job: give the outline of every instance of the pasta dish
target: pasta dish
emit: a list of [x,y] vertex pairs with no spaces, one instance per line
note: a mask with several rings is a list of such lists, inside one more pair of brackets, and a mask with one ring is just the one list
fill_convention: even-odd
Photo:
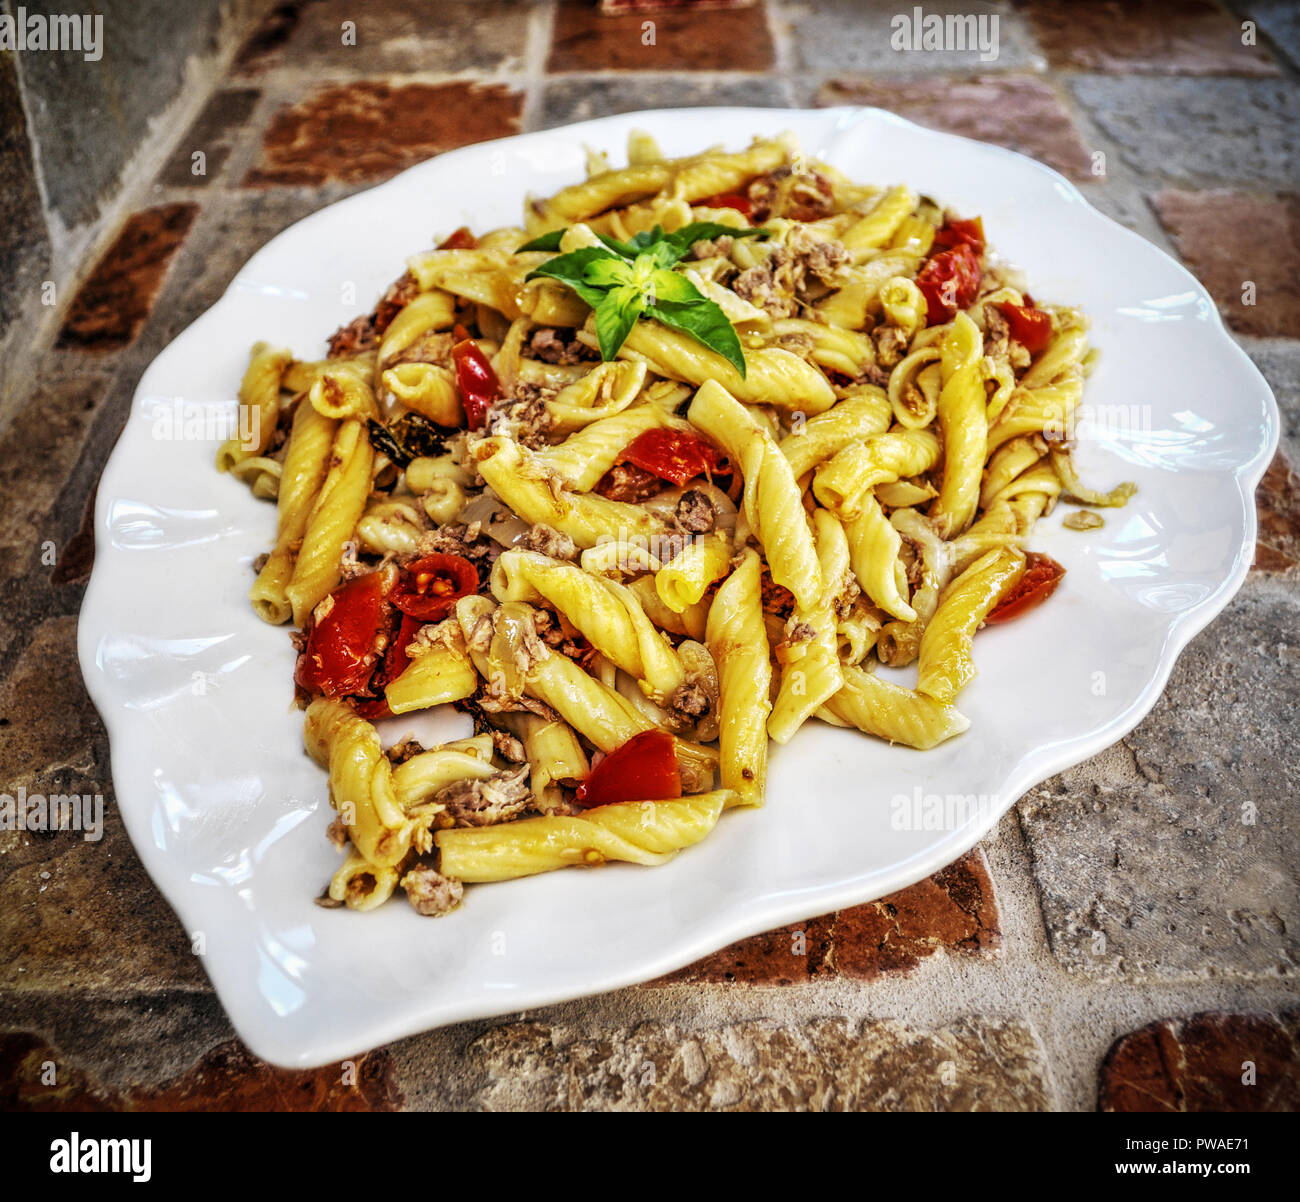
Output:
[[[254,563],[253,610],[269,624],[291,624],[306,749],[328,774],[332,839],[344,857],[320,902],[372,910],[401,889],[419,914],[442,915],[462,901],[463,886],[613,860],[655,866],[710,834],[725,809],[762,805],[770,741],[787,744],[810,719],[925,751],[969,728],[956,702],[973,677],[975,632],[1024,612],[1055,590],[1065,569],[1024,547],[1036,521],[1063,499],[1085,506],[1065,520],[1075,530],[1102,525],[1096,509],[1125,503],[1133,485],[1096,493],[1077,479],[1071,439],[1093,352],[1078,308],[1038,302],[987,245],[981,219],[956,215],[904,185],[865,186],[802,154],[789,138],[758,139],[746,150],[667,159],[647,134],[632,135],[624,168],[590,151],[586,180],[526,203],[522,225],[478,234],[462,228],[414,258],[372,311],[336,332],[319,362],[259,342],[239,390],[239,432],[220,447],[216,463],[277,507],[275,545]],[[450,703],[473,716],[474,736],[426,748],[409,736],[386,748],[375,723]],[[876,670],[915,667],[909,679]]]

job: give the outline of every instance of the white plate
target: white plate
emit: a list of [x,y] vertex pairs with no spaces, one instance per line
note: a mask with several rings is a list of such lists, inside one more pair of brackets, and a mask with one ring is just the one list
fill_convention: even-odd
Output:
[[[250,260],[221,301],[176,339],[147,369],[97,495],[95,568],[82,611],[78,649],[89,689],[109,728],[117,801],[143,862],[190,932],[204,933],[204,964],[237,1031],[255,1053],[279,1065],[314,1066],[438,1024],[515,1011],[654,978],[746,935],[882,896],[925,877],[972,847],[1027,788],[1117,741],[1151,709],[1181,648],[1225,605],[1244,579],[1255,548],[1253,490],[1278,440],[1277,410],[1264,380],[1222,328],[1211,298],[1180,265],[1090,207],[1071,183],[1025,156],[915,126],[880,110],[695,109],[623,115],[457,150],[315,214],[280,234]],[[263,337],[315,358],[329,332],[367,307],[434,233],[518,223],[524,192],[548,193],[583,176],[585,143],[620,157],[631,129],[648,128],[674,156],[792,128],[806,149],[863,182],[904,182],[967,215],[981,214],[995,250],[1026,270],[1035,297],[1085,306],[1102,359],[1085,392],[1099,423],[1083,434],[1080,460],[1090,482],[1138,481],[1138,495],[1095,533],[1062,530],[1064,508],[1042,523],[1034,543],[1070,569],[1052,603],[977,638],[978,678],[960,700],[970,733],[924,754],[813,723],[772,756],[766,809],[727,813],[712,836],[662,869],[613,866],[468,889],[463,909],[438,921],[419,918],[400,898],[369,915],[313,905],[338,860],[327,840],[326,779],[302,753],[301,715],[290,706],[293,654],[285,630],[262,625],[248,607],[251,560],[271,545],[275,510],[212,468],[216,438],[167,438],[182,406],[209,406],[228,418],[250,344]],[[937,829],[897,829],[897,798],[973,798],[965,819]]]

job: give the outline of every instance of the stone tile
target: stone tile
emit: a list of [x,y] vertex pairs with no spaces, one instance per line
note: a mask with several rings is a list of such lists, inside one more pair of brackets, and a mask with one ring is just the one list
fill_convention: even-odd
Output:
[[1051,950],[1068,971],[1096,979],[1140,981],[1289,978],[1297,969],[1300,908],[1293,881],[1300,844],[1290,802],[1300,784],[1290,720],[1300,706],[1300,602],[1283,583],[1256,576],[1217,620],[1182,653],[1164,693],[1149,716],[1125,740],[1144,782],[1074,783],[1060,776],[1026,796],[1019,806]]
[[0,943],[7,951],[0,972],[0,988],[27,991],[108,988],[206,987],[206,980],[181,926],[148,877],[132,849],[113,800],[105,732],[84,689],[77,663],[75,617],[49,618],[34,630],[0,692],[0,792],[17,799],[22,788],[26,796],[91,798],[90,819],[78,830],[0,829]]
[[1052,69],[1100,72],[1187,75],[1278,75],[1278,67],[1263,46],[1243,44],[1242,24],[1212,0],[1161,0],[1157,3],[1127,4],[1111,0],[1073,0],[1068,6],[1046,0],[1020,0],[1019,6],[1027,16]]
[[[221,0],[188,0],[181,20],[174,0],[137,0],[111,6],[102,27],[99,61],[89,62],[78,51],[29,53],[22,56],[23,85],[28,99],[32,134],[40,150],[40,169],[45,192],[60,223],[67,227],[87,226],[100,215],[102,206],[114,196],[122,172],[162,115],[186,88],[208,87],[225,20],[246,15],[252,6],[243,0],[236,6]],[[27,5],[28,10],[84,13],[103,12],[108,6]]]
[[[942,72],[1040,68],[1044,64],[1024,21],[1008,6],[969,0],[933,0],[923,6],[923,14],[963,19],[964,46],[951,45],[942,49],[926,49],[927,41],[919,41],[912,17],[915,5],[900,5],[893,0],[818,0],[787,9],[789,35],[798,69],[818,77],[826,74],[901,72],[928,76]],[[970,34],[966,34],[972,17],[977,23]]]
[[472,1083],[465,1108],[491,1110],[737,1111],[782,1110],[830,1111],[1041,1110],[1052,1106],[1052,1090],[1043,1048],[1031,1026],[973,1017],[936,1030],[922,1030],[891,1020],[868,1020],[859,1028],[839,1018],[784,1026],[748,1020],[697,1032],[656,1021],[603,1033],[602,1038],[570,1038],[571,1033],[535,1023],[510,1024],[491,1029],[471,1043],[455,1076]]
[[530,13],[537,5],[523,0],[438,0],[435,13],[427,0],[385,0],[381,3],[358,3],[354,0],[298,0],[272,8],[239,52],[237,70],[251,76],[279,67],[337,75],[340,71],[374,75],[389,72],[519,71],[525,51]]
[[1268,80],[1092,76],[1076,76],[1069,85],[1106,137],[1112,139],[1125,163],[1144,178],[1196,182],[1270,183],[1290,187],[1300,174],[1300,134],[1293,117],[1295,102],[1293,83]]
[[312,1070],[283,1070],[256,1059],[235,1039],[207,1050],[182,1075],[155,1085],[135,1085],[117,1091],[34,1033],[15,1032],[0,1035],[0,1109],[46,1112],[74,1111],[193,1112],[335,1112],[390,1111],[400,1108],[401,1096],[395,1083],[391,1058],[384,1050],[371,1052],[353,1061]]
[[1287,571],[1300,562],[1300,479],[1284,454],[1279,452],[1264,475],[1256,494],[1256,502],[1259,527],[1254,568],[1261,571]]
[[1293,67],[1300,67],[1300,8],[1295,5],[1294,0],[1260,0],[1260,2],[1237,5],[1249,18],[1254,20],[1258,31],[1277,53],[1289,60]]
[[832,930],[836,921],[836,915],[827,915],[742,940],[659,980],[655,984],[680,983],[717,983],[763,985],[788,985],[807,982],[832,972],[829,963]]
[[219,176],[256,106],[261,94],[258,90],[250,88],[222,89],[214,94],[199,117],[180,141],[159,175],[160,183],[172,187],[200,187]]
[[713,70],[764,71],[773,64],[774,50],[763,5],[745,9],[666,10],[652,14],[608,15],[582,0],[560,0],[555,12],[552,42],[547,68],[551,72],[603,70]]
[[597,117],[654,108],[723,105],[763,107],[786,107],[791,100],[782,83],[771,77],[730,79],[723,77],[696,79],[689,76],[626,76],[602,78],[561,78],[547,80],[544,89],[538,128],[550,128]]
[[983,852],[978,848],[924,881],[878,901],[837,913],[833,931],[833,967],[839,975],[871,979],[887,973],[908,973],[922,960],[940,950],[965,954],[989,954],[1001,947],[1001,932],[993,885]]
[[1108,1051],[1100,1073],[1098,1109],[1109,1112],[1290,1112],[1300,1109],[1300,1017],[1294,1014],[1281,1015],[1207,1013],[1161,1020],[1122,1037]]
[[953,79],[927,77],[886,82],[851,78],[831,80],[819,90],[814,101],[818,106],[861,105],[882,107],[926,126],[1016,150],[1041,161],[1075,180],[1095,181],[1092,156],[1070,114],[1048,82],[1027,75],[987,76]]
[[517,132],[523,96],[502,85],[482,85],[460,82],[435,85],[420,83],[396,85],[383,82],[365,81],[323,88],[302,101],[279,110],[269,122],[258,159],[244,178],[244,186],[315,185],[331,180],[352,182],[380,180],[441,151]]
[[1264,341],[1252,341],[1245,342],[1245,348],[1265,378],[1273,392],[1279,407],[1282,419],[1282,445],[1292,463],[1300,463],[1300,342]]
[[599,7],[602,13],[616,15],[630,12],[647,13],[673,9],[686,10],[692,9],[703,10],[726,8],[751,8],[762,0],[599,0]]
[[1211,292],[1228,324],[1238,332],[1259,336],[1300,337],[1300,193],[1267,198],[1233,191],[1188,192],[1163,190],[1152,199],[1156,211],[1184,260]]
[[[0,519],[0,579],[12,579],[58,572],[69,550],[61,544],[62,528],[56,513],[92,423],[92,415],[108,387],[108,376],[96,374],[83,376],[39,375],[30,397],[0,438],[0,497],[4,498]],[[31,472],[33,461],[41,464],[40,472]]]
[[139,211],[129,218],[123,230],[79,290],[70,307],[58,340],[59,346],[96,351],[121,349],[133,340],[149,314],[172,258],[182,243],[199,209],[193,204],[167,204]]

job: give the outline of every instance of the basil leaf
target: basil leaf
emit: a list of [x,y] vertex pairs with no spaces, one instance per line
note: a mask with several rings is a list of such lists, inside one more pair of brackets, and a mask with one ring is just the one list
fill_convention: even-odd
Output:
[[637,251],[629,244],[604,234],[597,234],[598,239],[617,254],[630,261],[636,257]]
[[715,239],[724,235],[736,238],[759,236],[764,237],[770,236],[770,231],[764,228],[743,228],[712,222],[692,222],[669,235],[664,236],[663,240],[677,253],[675,262],[685,257],[696,242]]
[[521,253],[531,251],[558,251],[565,231],[561,228],[544,234],[518,247],[515,253]]
[[666,268],[655,271],[650,285],[654,303],[661,301],[676,303],[692,303],[707,299],[690,279],[684,275]]
[[604,289],[587,284],[585,276],[586,270],[592,263],[602,260],[620,261],[610,251],[595,247],[586,247],[566,254],[560,255],[528,273],[525,280],[544,277],[556,279],[568,285],[592,308],[597,308],[604,296]]
[[645,306],[639,290],[631,284],[611,289],[595,311],[595,326],[602,358],[605,362],[614,359]]
[[613,257],[594,260],[588,264],[584,271],[584,282],[597,287],[616,287],[631,284],[633,267],[620,259]]
[[682,303],[667,301],[657,302],[647,311],[647,315],[686,334],[709,349],[721,355],[734,366],[743,378],[746,374],[746,363],[737,333],[719,306],[705,297],[697,301]]

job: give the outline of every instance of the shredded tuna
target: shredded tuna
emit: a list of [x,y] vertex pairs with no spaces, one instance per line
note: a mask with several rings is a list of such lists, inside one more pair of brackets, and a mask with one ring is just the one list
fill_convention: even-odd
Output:
[[521,548],[561,560],[576,560],[579,554],[578,549],[572,538],[543,523],[538,523],[533,525],[517,545]]
[[430,865],[420,864],[408,871],[400,882],[412,907],[421,915],[433,917],[444,915],[454,909],[463,898],[463,885],[459,880],[443,875]]
[[701,534],[712,532],[716,528],[717,514],[711,501],[707,495],[698,489],[691,489],[683,493],[676,506],[674,513],[674,519],[678,527],[687,532]]
[[527,782],[529,769],[526,763],[516,768],[500,772],[486,779],[467,779],[455,782],[438,791],[430,801],[445,808],[444,813],[458,827],[479,827],[497,824],[514,818],[531,804],[533,796]]
[[527,757],[524,746],[520,740],[508,732],[493,728],[489,732],[494,748],[501,757],[516,764],[526,761]]
[[529,342],[529,356],[551,364],[562,365],[572,365],[592,358],[593,352],[575,337],[567,339],[563,338],[558,330],[550,327],[541,327],[533,333]]
[[708,711],[710,703],[709,697],[704,688],[697,683],[687,681],[679,686],[669,699],[669,708],[687,718],[698,719]]

